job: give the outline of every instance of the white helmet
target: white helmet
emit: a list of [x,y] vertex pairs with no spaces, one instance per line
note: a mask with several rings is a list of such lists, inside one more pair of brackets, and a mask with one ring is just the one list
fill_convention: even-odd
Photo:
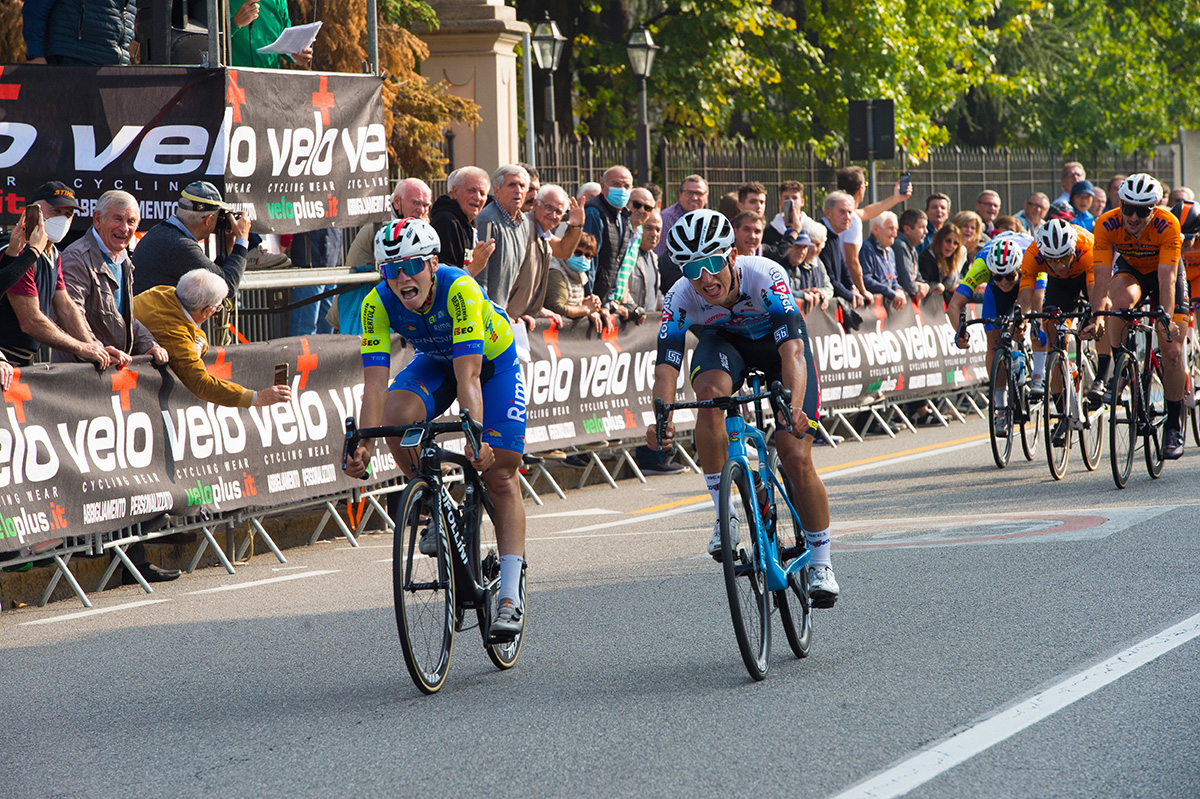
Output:
[[680,266],[703,259],[724,254],[734,245],[734,231],[732,225],[726,216],[717,211],[709,209],[698,209],[684,214],[671,228],[667,236],[667,248],[676,264]]
[[377,232],[374,241],[374,255],[376,262],[380,264],[437,254],[440,250],[440,239],[432,226],[423,220],[411,218],[390,221]]
[[1045,222],[1034,230],[1034,237],[1040,254],[1046,259],[1058,259],[1067,257],[1074,254],[1078,237],[1076,225],[1061,219],[1053,219]]
[[1013,239],[1006,237],[996,239],[989,250],[986,257],[986,266],[993,275],[1000,276],[1005,276],[1013,274],[1019,269],[1023,255],[1023,251]]
[[1118,195],[1122,202],[1137,206],[1155,206],[1160,202],[1163,196],[1163,191],[1160,183],[1151,175],[1144,173],[1138,173],[1129,176],[1122,183],[1118,191]]

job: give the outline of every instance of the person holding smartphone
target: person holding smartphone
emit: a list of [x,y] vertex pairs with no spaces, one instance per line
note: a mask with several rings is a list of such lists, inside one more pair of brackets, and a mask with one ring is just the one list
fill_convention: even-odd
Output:
[[[150,229],[139,242],[133,253],[135,295],[157,286],[176,286],[183,275],[197,268],[206,269],[222,277],[228,286],[227,297],[235,296],[246,266],[250,220],[247,215],[227,205],[214,185],[206,181],[193,181],[182,190],[175,215]],[[216,234],[222,250],[214,261],[207,257],[200,243]]]
[[28,265],[0,298],[0,350],[10,364],[20,366],[31,364],[42,346],[64,351],[103,370],[113,363],[119,366],[129,363],[129,356],[117,348],[103,345],[91,331],[82,313],[67,293],[62,271],[61,257],[56,245],[64,238],[79,207],[72,189],[62,182],[50,181],[38,187],[29,197],[29,204],[7,242],[0,270],[9,274],[24,264]]

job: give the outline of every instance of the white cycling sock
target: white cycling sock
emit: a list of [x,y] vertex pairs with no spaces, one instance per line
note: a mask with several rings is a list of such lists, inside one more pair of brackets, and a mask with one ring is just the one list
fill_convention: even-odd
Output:
[[721,476],[720,472],[713,474],[705,474],[704,476],[707,488],[709,492],[715,508],[719,510],[719,499]]
[[995,401],[997,407],[1007,407],[1007,388],[996,388]]
[[1045,363],[1047,355],[1047,352],[1033,352],[1033,371],[1035,376],[1044,376]]
[[521,572],[524,562],[523,557],[516,555],[505,555],[500,557],[501,584],[499,594],[499,599],[510,599],[518,605],[521,605],[519,591]]
[[812,554],[810,564],[815,565],[831,566],[831,543],[830,528],[826,528],[824,531],[814,532],[805,531],[805,536]]

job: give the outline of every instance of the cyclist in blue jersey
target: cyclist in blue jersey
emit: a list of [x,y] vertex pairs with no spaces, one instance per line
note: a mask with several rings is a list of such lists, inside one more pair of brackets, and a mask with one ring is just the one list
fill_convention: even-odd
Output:
[[[501,581],[498,613],[490,628],[494,637],[514,636],[521,631],[520,578],[524,564],[525,512],[516,473],[522,461],[526,424],[526,394],[509,320],[485,295],[475,279],[459,268],[438,265],[439,238],[429,223],[412,218],[391,221],[375,235],[375,257],[384,279],[365,297],[361,312],[363,333],[361,346],[364,380],[360,427],[399,426],[440,416],[455,401],[485,428],[478,452],[466,452],[485,483],[496,510],[496,535],[500,557]],[[412,344],[417,354],[393,379],[389,390],[391,335],[394,331]],[[372,442],[365,440],[346,463],[346,473],[357,478],[366,472]],[[388,447],[406,476],[413,477],[415,457],[399,446],[399,439],[387,438]],[[436,553],[436,542],[428,530],[419,543],[422,554]]]
[[[691,379],[698,400],[729,396],[739,388],[751,367],[763,370],[768,384],[779,379],[796,399],[791,421],[793,436],[777,430],[774,441],[784,469],[796,491],[797,508],[812,554],[810,573],[810,594],[814,607],[832,607],[840,592],[831,566],[829,504],[826,489],[812,462],[812,437],[803,434],[816,428],[819,409],[819,387],[805,325],[791,291],[789,277],[779,263],[753,255],[737,256],[733,249],[734,231],[727,217],[707,208],[685,213],[667,233],[667,252],[684,274],[666,294],[658,343],[654,395],[667,403],[674,403],[677,380],[684,363],[684,333],[691,324],[704,325],[692,360]],[[727,457],[727,441],[722,410],[700,410],[696,426],[696,441],[709,492],[718,510],[721,470]],[[719,520],[707,549],[715,557],[720,551]],[[660,448],[654,424],[647,429],[647,441],[654,450]],[[674,425],[668,421],[664,447],[674,435]],[[741,538],[735,526],[734,540]]]

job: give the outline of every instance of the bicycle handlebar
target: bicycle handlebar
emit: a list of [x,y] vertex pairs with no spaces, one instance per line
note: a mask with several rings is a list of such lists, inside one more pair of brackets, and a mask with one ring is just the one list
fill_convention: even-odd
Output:
[[[482,433],[482,424],[473,419],[468,410],[464,409],[459,413],[460,421],[450,422],[425,421],[396,426],[382,426],[370,428],[357,428],[354,416],[347,417],[345,421],[346,434],[343,445],[342,458],[342,469],[346,468],[350,454],[356,450],[363,439],[368,438],[400,436],[410,429],[417,428],[422,429],[421,443],[443,434],[459,432],[464,434],[473,451],[478,455]],[[359,478],[365,480],[370,478],[369,470]]]
[[[661,398],[655,398],[654,402],[656,425],[656,438],[661,450],[666,435],[667,417],[671,412],[681,409],[720,409],[729,413],[741,405],[752,403],[765,398],[770,401],[773,412],[778,416],[782,415],[787,421],[787,431],[794,434],[792,422],[792,391],[784,387],[780,380],[772,381],[769,391],[752,393],[747,395],[734,395],[704,400],[666,404]],[[799,433],[801,438],[811,430],[806,430]]]
[[1171,341],[1170,325],[1172,318],[1161,305],[1154,310],[1135,308],[1111,310],[1099,310],[1090,312],[1094,316],[1104,316],[1117,317],[1128,323],[1136,324],[1138,319],[1144,318],[1159,322],[1165,331],[1167,342]]

